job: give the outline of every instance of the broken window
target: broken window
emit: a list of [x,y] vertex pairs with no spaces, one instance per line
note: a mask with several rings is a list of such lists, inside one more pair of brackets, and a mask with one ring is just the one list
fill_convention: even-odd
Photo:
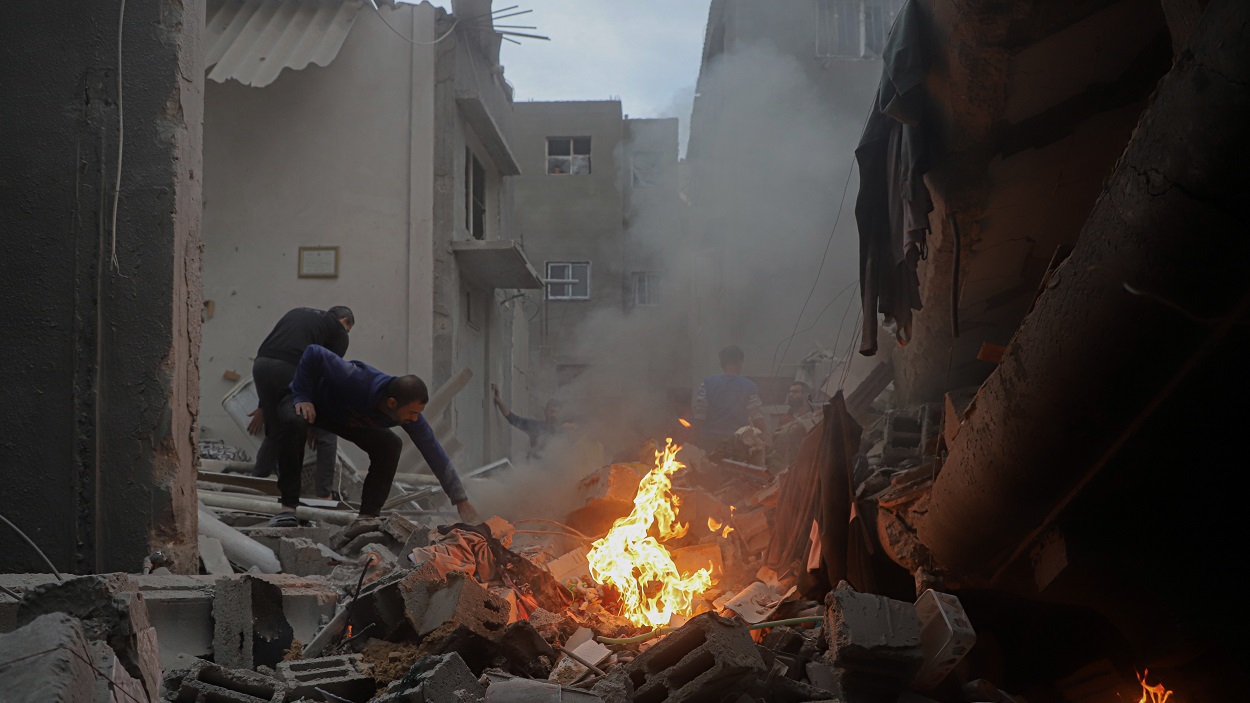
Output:
[[638,188],[653,187],[658,185],[662,174],[664,160],[662,153],[649,151],[633,152],[631,159],[632,181],[633,186]]
[[633,301],[635,306],[646,306],[655,305],[660,302],[659,290],[662,274],[658,272],[645,271],[647,272],[633,272],[632,277]]
[[553,175],[591,175],[591,137],[548,137],[547,142],[547,173]]
[[590,262],[547,262],[546,269],[547,299],[552,300],[588,300],[590,296]]
[[485,238],[486,192],[486,174],[483,166],[470,149],[466,148],[465,153],[465,208],[466,228],[473,237],[480,240]]

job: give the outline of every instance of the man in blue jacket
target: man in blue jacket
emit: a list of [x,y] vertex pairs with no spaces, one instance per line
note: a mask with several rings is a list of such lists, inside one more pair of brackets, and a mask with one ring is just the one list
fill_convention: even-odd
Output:
[[740,347],[734,345],[722,349],[719,355],[723,373],[705,378],[697,390],[692,402],[692,407],[700,449],[710,452],[716,449],[718,445],[733,436],[742,426],[753,425],[759,428],[767,443],[769,439],[761,410],[762,405],[756,384],[751,380],[740,375],[746,358]]
[[369,456],[370,464],[362,490],[359,519],[378,518],[389,494],[402,448],[402,441],[389,428],[399,426],[407,433],[424,458],[464,523],[477,523],[478,517],[449,458],[421,413],[429,400],[426,384],[416,375],[391,376],[359,361],[347,362],[326,348],[313,344],[304,349],[290,387],[291,392],[282,402],[278,410],[279,484],[284,511],[271,522],[274,526],[298,526],[295,514],[301,490],[301,471],[306,433],[309,426],[324,429],[357,445]]

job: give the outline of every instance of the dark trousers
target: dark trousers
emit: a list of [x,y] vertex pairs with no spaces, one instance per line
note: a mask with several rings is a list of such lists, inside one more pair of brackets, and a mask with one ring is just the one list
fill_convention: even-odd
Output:
[[[289,387],[294,377],[296,367],[288,362],[264,357],[257,357],[253,364],[252,376],[264,420],[265,437],[258,451],[253,476],[266,477],[277,471],[279,451],[276,439],[276,430],[278,426],[278,405],[290,391]],[[318,496],[329,496],[334,487],[334,475],[337,458],[337,439],[334,434],[314,427],[317,455],[316,488]]]
[[[370,463],[362,489],[360,511],[362,515],[378,516],[390,492],[402,448],[402,439],[389,429],[354,427],[328,422],[319,411],[313,428],[325,430],[358,446],[368,455]],[[290,509],[298,505],[301,491],[301,478],[305,438],[309,424],[295,413],[293,396],[289,393],[278,405],[278,484],[282,495],[281,503]]]

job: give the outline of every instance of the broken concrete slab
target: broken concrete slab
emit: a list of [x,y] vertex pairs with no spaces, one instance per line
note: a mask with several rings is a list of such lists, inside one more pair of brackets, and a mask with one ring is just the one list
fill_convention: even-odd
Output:
[[247,577],[239,578],[223,578],[216,583],[212,604],[213,636],[212,652],[214,661],[224,667],[234,669],[251,669],[253,665],[253,625],[251,584]]
[[111,647],[101,642],[92,642],[91,647],[96,686],[95,699],[98,703],[131,703],[151,700],[143,687],[143,683],[130,675]]
[[283,537],[278,542],[277,553],[283,572],[300,576],[328,576],[337,565],[350,563],[348,558],[338,554],[323,544],[305,538],[295,537]]
[[458,654],[453,652],[441,655],[425,657],[417,661],[403,678],[391,684],[385,693],[377,699],[375,703],[443,703],[465,699],[481,701],[485,695],[485,690]]
[[591,688],[591,692],[598,696],[606,703],[634,703],[634,688],[632,680],[624,666],[618,666],[607,673],[605,677],[596,682]]
[[422,637],[421,650],[423,654],[440,654],[452,651],[460,652],[471,670],[477,673],[492,663],[494,653],[507,627],[508,609],[507,604],[494,596],[470,578],[462,574],[454,573],[430,592],[428,605],[417,633]]
[[164,682],[165,690],[173,695],[172,700],[185,703],[208,701],[215,703],[284,703],[287,699],[286,687],[280,681],[257,673],[224,667],[218,664],[186,656],[167,675]]
[[532,678],[547,678],[557,658],[556,652],[541,636],[529,621],[522,620],[508,624],[499,642],[499,651],[513,672]]
[[77,619],[64,613],[56,612],[33,617],[21,628],[0,637],[0,687],[4,700],[14,703],[94,703],[96,699],[96,677],[91,668],[94,658],[82,625]]
[[77,578],[37,587],[26,594],[18,605],[16,623],[22,627],[45,613],[62,612],[78,619],[87,639],[103,641],[110,646],[131,676],[141,681],[151,697],[159,695],[161,668],[156,632],[151,626],[145,602],[137,583],[126,574],[109,574]]
[[602,703],[602,699],[596,694],[579,689],[561,686],[547,681],[538,681],[521,677],[515,677],[492,670],[486,674],[491,684],[486,688],[486,703]]
[[256,541],[277,553],[282,538],[293,538],[306,539],[314,543],[330,544],[332,537],[341,529],[334,526],[282,528],[275,528],[265,525],[261,526],[236,528],[239,533]]
[[635,688],[637,699],[664,700],[670,703],[699,703],[716,701],[736,685],[766,672],[766,666],[746,626],[739,622],[711,613],[704,613],[693,618],[684,626],[668,635],[625,666]]
[[377,684],[362,661],[361,655],[349,655],[279,662],[276,668],[277,677],[285,683],[292,699],[308,698],[316,700],[327,700],[322,692],[355,703],[362,703],[373,697],[377,689]]
[[826,597],[825,634],[829,648],[824,660],[834,667],[841,689],[849,695],[863,695],[896,696],[909,687],[924,661],[918,617],[912,604],[854,590],[843,582]]

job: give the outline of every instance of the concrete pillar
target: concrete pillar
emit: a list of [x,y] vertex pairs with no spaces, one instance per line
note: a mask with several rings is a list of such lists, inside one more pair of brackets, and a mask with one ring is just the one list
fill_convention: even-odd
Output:
[[[28,532],[60,569],[80,573],[139,569],[146,554],[163,548],[180,571],[196,569],[196,420],[200,323],[200,183],[204,6],[200,0],[128,0],[123,7],[120,0],[104,0],[71,7],[25,2],[8,7],[0,29],[0,84],[5,85],[9,104],[0,114],[0,291],[8,330],[0,347],[0,466],[4,466],[0,512]],[[47,571],[37,556],[18,539],[0,536],[0,571]]]

